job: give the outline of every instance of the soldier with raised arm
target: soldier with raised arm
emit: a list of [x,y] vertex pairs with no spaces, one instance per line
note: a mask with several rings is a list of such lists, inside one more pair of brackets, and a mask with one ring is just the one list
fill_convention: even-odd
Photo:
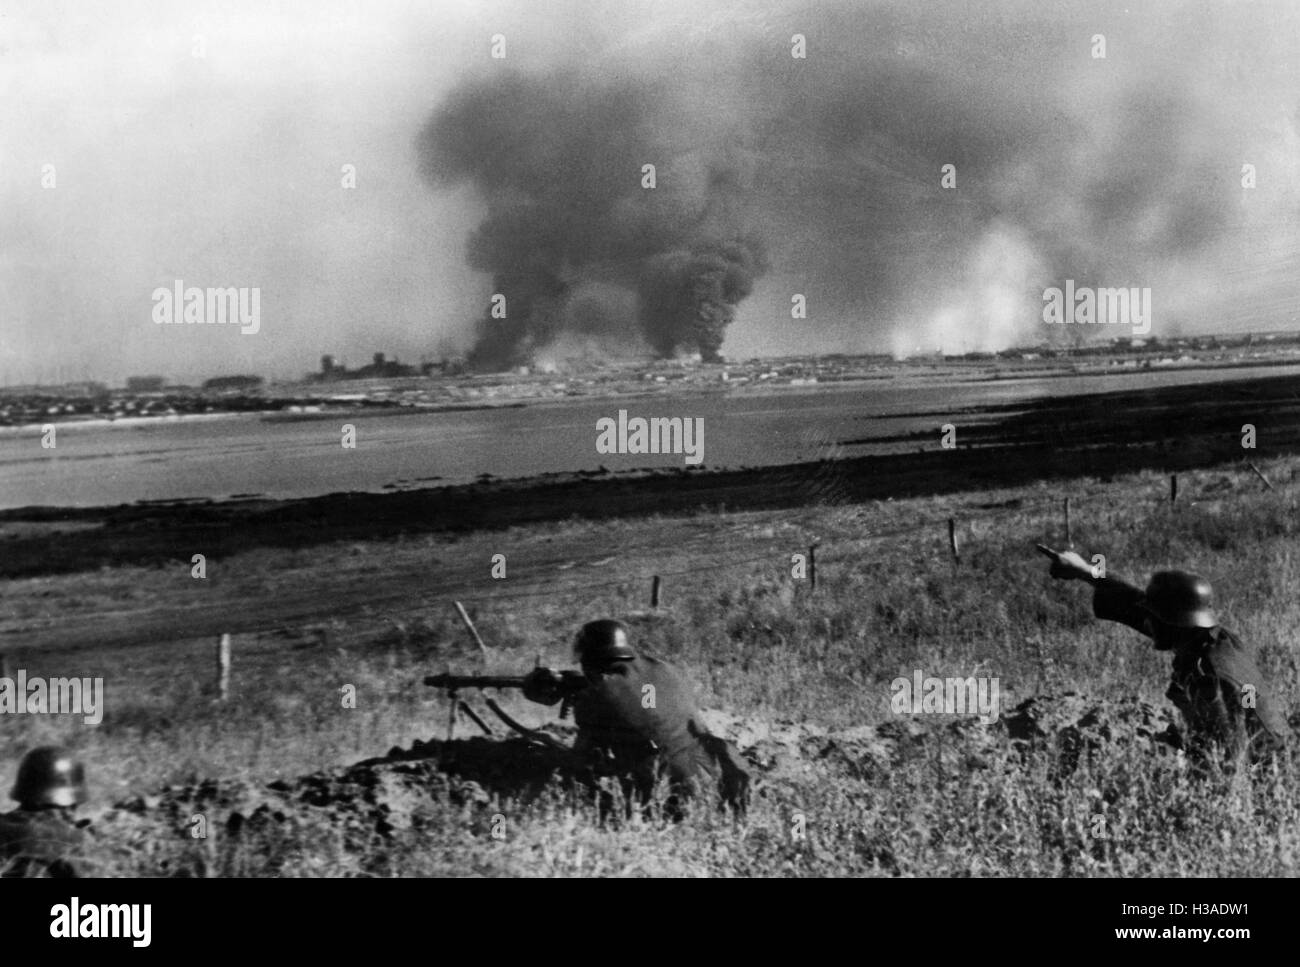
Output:
[[1256,647],[1243,642],[1219,624],[1211,604],[1211,587],[1206,579],[1179,569],[1155,572],[1144,591],[1117,578],[1103,576],[1074,551],[1056,552],[1039,544],[1039,550],[1052,559],[1050,575],[1059,580],[1084,580],[1093,586],[1093,610],[1096,617],[1125,624],[1150,638],[1157,650],[1173,652],[1172,676],[1166,695],[1183,713],[1190,738],[1196,743],[1215,742],[1222,747],[1229,762],[1234,764],[1248,754],[1254,759],[1285,742],[1290,730],[1268,691],[1258,664]]

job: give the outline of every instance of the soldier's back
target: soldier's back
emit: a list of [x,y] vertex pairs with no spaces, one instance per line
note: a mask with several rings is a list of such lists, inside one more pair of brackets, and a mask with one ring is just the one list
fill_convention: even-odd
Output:
[[634,660],[621,662],[585,689],[574,703],[574,716],[580,730],[579,740],[583,747],[609,751],[617,765],[630,767],[645,784],[647,772],[655,761],[664,766],[676,792],[684,792],[710,780],[718,783],[724,801],[743,808],[750,779],[748,769],[736,749],[724,740],[708,733],[699,714],[695,690],[685,677],[668,662],[643,654]]
[[1290,729],[1265,684],[1258,662],[1257,649],[1220,626],[1215,626],[1200,644],[1178,649],[1175,655],[1171,684],[1167,694],[1183,712],[1193,740],[1204,739],[1222,743],[1230,761],[1247,752],[1256,760],[1285,744]]
[[574,704],[575,721],[594,743],[613,746],[633,746],[652,741],[657,749],[671,756],[689,749],[695,744],[689,723],[698,715],[693,689],[677,670],[666,662],[650,656],[642,655],[633,660],[620,662],[582,692]]

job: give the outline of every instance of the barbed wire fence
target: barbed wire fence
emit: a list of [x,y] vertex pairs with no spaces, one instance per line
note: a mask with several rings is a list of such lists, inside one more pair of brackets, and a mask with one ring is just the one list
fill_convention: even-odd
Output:
[[[513,589],[469,596],[456,589],[444,594],[481,650],[487,650],[465,606],[468,602],[479,612],[503,603],[541,598],[560,600],[618,588],[630,593],[638,585],[649,589],[649,615],[657,612],[674,586],[665,580],[709,572],[729,571],[768,563],[774,576],[791,577],[791,554],[805,552],[805,593],[814,597],[829,565],[861,562],[872,544],[928,535],[939,554],[949,555],[955,567],[961,562],[964,545],[982,538],[977,527],[1011,517],[1057,520],[1066,548],[1072,547],[1077,511],[1099,498],[1098,503],[1114,506],[1118,499],[1149,501],[1152,506],[1165,505],[1174,514],[1181,503],[1202,506],[1220,504],[1240,496],[1238,488],[1223,494],[1193,494],[1187,486],[1189,474],[1170,473],[1167,492],[1145,485],[1118,493],[1114,488],[1098,493],[1011,500],[992,506],[957,505],[901,526],[853,533],[842,527],[829,531],[824,521],[818,520],[821,536],[810,538],[805,531],[814,516],[820,517],[827,507],[848,507],[830,502],[797,516],[801,519],[786,523],[806,528],[797,545],[786,542],[785,549],[719,560],[682,567],[655,568],[605,581],[556,583],[562,578],[556,573]],[[231,659],[230,635],[222,634],[217,645],[217,691],[223,702],[229,694]],[[1268,479],[1253,462],[1243,461],[1238,469],[1257,477],[1264,491],[1282,498],[1295,496],[1296,482],[1277,483]],[[718,535],[710,533],[677,545],[673,550],[675,557],[710,549],[706,545],[716,546]],[[565,563],[564,568],[605,566],[609,558]],[[259,630],[268,631],[282,627],[277,624]]]
[[[969,525],[1029,514],[1059,514],[1066,546],[1072,545],[1078,497],[1045,497],[1033,501],[1018,500],[1006,506],[987,508],[958,508],[908,525],[861,534],[819,538],[797,548],[809,552],[808,560],[819,567],[855,559],[852,551],[875,542],[929,534],[942,541],[954,558],[959,559],[966,539],[973,536]],[[653,588],[654,579],[661,579],[712,571],[730,570],[764,562],[777,564],[778,558],[769,550],[761,554],[679,568],[663,568],[633,576],[593,583],[567,584],[561,587],[539,583],[508,591],[496,592],[460,599],[481,606],[512,600],[580,594],[644,582]],[[1169,475],[1169,496],[1155,501],[1175,507],[1179,502],[1206,505],[1230,500],[1233,495],[1189,495],[1185,487],[1180,493],[1179,474]],[[1245,468],[1257,475],[1269,492],[1283,494],[1293,492],[1294,486],[1275,486],[1251,463]],[[810,590],[816,590],[816,583],[810,572],[809,578]],[[1135,495],[1152,499],[1149,490]],[[787,557],[779,562],[782,569],[788,566]],[[600,562],[577,562],[592,565]]]

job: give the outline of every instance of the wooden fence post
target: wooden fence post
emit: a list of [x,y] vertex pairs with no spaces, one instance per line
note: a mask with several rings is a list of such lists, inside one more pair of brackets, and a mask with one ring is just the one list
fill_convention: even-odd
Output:
[[231,659],[231,642],[230,635],[223,633],[220,637],[217,652],[217,688],[218,700],[223,703],[228,700],[229,694]]

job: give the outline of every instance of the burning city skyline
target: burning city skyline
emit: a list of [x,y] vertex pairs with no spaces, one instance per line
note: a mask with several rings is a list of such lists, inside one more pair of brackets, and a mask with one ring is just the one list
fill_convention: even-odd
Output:
[[[57,5],[16,3],[3,77],[16,96],[0,107],[8,141],[0,191],[12,228],[0,246],[0,369],[14,381],[60,370],[117,382],[130,373],[159,370],[187,380],[225,371],[290,376],[310,370],[321,353],[364,359],[377,344],[408,360],[468,353],[484,367],[700,352],[736,357],[814,352],[965,352],[1065,338],[1041,321],[1043,290],[1064,284],[1151,288],[1154,336],[1299,326],[1300,34],[1288,5],[1102,4],[1083,10],[1059,3],[767,5],[580,2],[540,11],[528,3],[352,6],[347,3],[156,7],[143,1],[72,16]],[[256,337],[152,324],[150,293],[181,278],[203,287],[260,288],[264,323]],[[487,314],[494,292],[508,296],[506,320]],[[492,36],[505,37],[506,57],[491,57]],[[807,317],[791,317],[793,296],[805,297]],[[644,165],[655,165],[655,188],[642,188]],[[792,57],[793,35],[804,35],[806,57]]]

